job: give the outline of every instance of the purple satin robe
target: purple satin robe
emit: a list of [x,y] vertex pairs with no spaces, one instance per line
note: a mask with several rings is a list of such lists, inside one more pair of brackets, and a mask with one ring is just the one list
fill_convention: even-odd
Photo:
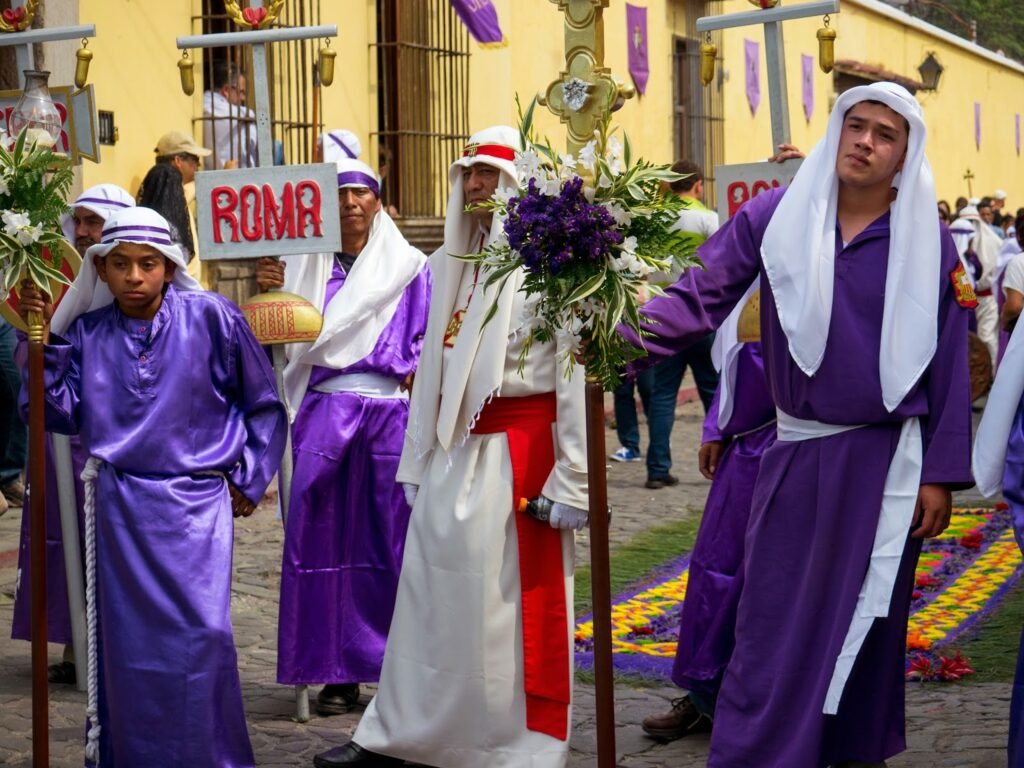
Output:
[[[408,398],[374,398],[351,392],[321,393],[311,387],[340,374],[372,373],[401,382],[417,365],[425,331],[431,286],[429,270],[425,267],[406,288],[395,313],[368,356],[342,370],[315,367],[293,426],[294,471],[283,558],[278,638],[278,683],[292,684],[378,682],[396,594],[410,511],[396,477],[409,411]],[[344,284],[345,273],[336,262],[325,295],[325,306]]]
[[258,503],[280,462],[288,424],[266,356],[238,309],[224,298],[208,292],[179,292],[168,286],[162,305],[151,322],[128,318],[114,305],[82,315],[62,339],[54,336],[46,349],[47,429],[78,435],[89,454],[102,460],[96,484],[97,591],[100,689],[100,761],[103,766],[182,765],[216,768],[246,768],[255,764],[246,728],[230,616],[233,521],[227,480],[250,500]]
[[718,427],[719,386],[705,421],[703,442],[725,441],[704,510],[691,558],[686,598],[682,610],[679,638],[672,675],[673,682],[686,690],[702,694],[701,701],[713,701],[717,696],[725,668],[733,652],[736,612],[743,581],[744,542],[755,483],[763,452],[776,441],[775,409],[765,376],[759,343],[746,343],[738,352],[733,411],[724,429]]
[[[909,538],[887,619],[876,619],[855,663],[835,717],[822,714],[827,689],[864,577],[877,525],[885,479],[904,419],[921,416],[924,442],[922,483],[941,483],[953,488],[969,487],[971,429],[966,352],[967,311],[956,303],[950,275],[959,262],[950,236],[943,230],[940,274],[920,277],[938,282],[938,348],[927,370],[892,414],[885,409],[881,395],[879,356],[890,216],[888,211],[844,246],[837,226],[834,295],[827,349],[816,375],[807,377],[792,360],[759,255],[764,230],[784,190],[756,196],[699,249],[707,269],[688,271],[666,294],[645,304],[646,330],[657,337],[643,342],[655,361],[696,342],[722,322],[754,279],[761,275],[761,328],[766,372],[775,405],[796,418],[863,427],[828,437],[798,442],[777,442],[765,452],[755,487],[746,541],[744,584],[737,612],[736,645],[719,694],[708,765],[714,768],[754,765],[812,768],[846,760],[877,762],[904,750],[904,651],[907,615],[920,540]],[[639,346],[637,335],[624,328],[623,333]]]
[[[1009,505],[1013,516],[1014,533],[1019,547],[1024,551],[1024,401],[1019,405],[1015,415],[1008,443],[1003,479],[1003,497]],[[1008,765],[1012,768],[1024,764],[1024,634],[1022,636],[1011,700],[1008,751]]]
[[[52,446],[49,438],[46,443],[46,491],[45,504],[46,548],[47,636],[50,643],[72,644],[72,635],[58,493]],[[31,542],[27,496],[20,533],[18,566],[21,576],[15,600],[11,637],[31,641]],[[80,476],[87,457],[77,436],[71,436],[72,468],[75,480],[75,490],[79,524],[79,543],[84,546],[82,522],[83,487]]]

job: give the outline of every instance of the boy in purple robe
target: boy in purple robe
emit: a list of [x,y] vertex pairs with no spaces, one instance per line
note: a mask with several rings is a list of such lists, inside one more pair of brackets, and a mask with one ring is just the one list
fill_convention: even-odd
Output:
[[965,338],[968,308],[976,301],[953,244],[936,220],[934,183],[924,152],[926,130],[919,105],[905,89],[886,82],[845,91],[837,100],[825,139],[812,151],[789,187],[756,196],[700,249],[707,270],[693,271],[645,306],[645,329],[655,337],[642,340],[625,328],[622,332],[657,361],[717,328],[755,279],[760,280],[762,341],[766,373],[778,416],[778,440],[762,457],[745,543],[744,583],[737,610],[735,644],[718,697],[708,765],[715,768],[749,765],[798,768],[865,763],[875,766],[904,749],[904,645],[914,570],[922,538],[940,534],[950,522],[951,490],[970,486],[970,417]]
[[261,288],[281,288],[303,296],[324,313],[324,325],[315,343],[288,346],[285,385],[293,414],[294,470],[283,557],[278,646],[278,682],[284,684],[326,684],[316,699],[320,715],[342,714],[359,700],[359,682],[378,682],[392,615],[410,511],[396,477],[409,409],[408,388],[419,359],[426,325],[431,283],[425,256],[407,242],[387,213],[381,210],[379,182],[372,169],[356,159],[338,158],[338,201],[341,217],[342,253],[260,260],[256,276]]
[[222,297],[202,290],[188,274],[180,248],[172,244],[167,222],[152,209],[134,208],[109,216],[99,244],[89,249],[78,277],[55,314],[38,289],[25,285],[20,310],[54,317],[45,351],[46,422],[51,431],[79,435],[91,457],[85,468],[87,602],[96,613],[89,627],[89,684],[87,761],[107,766],[187,765],[214,768],[246,768],[255,764],[245,722],[230,617],[233,516],[251,514],[277,468],[284,448],[287,422],[267,359],[238,309]]

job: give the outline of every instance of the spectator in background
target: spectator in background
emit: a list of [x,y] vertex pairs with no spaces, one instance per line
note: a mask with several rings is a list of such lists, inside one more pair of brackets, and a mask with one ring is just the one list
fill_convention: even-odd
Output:
[[160,162],[152,167],[145,177],[138,193],[138,205],[152,209],[161,214],[169,222],[172,241],[182,247],[186,261],[191,261],[196,252],[192,231],[192,226],[184,192],[182,174],[172,165]]
[[213,154],[205,156],[204,166],[206,170],[254,167],[258,166],[255,113],[246,106],[246,77],[233,64],[225,60],[214,62],[212,70],[212,88],[203,93],[204,144],[213,148]]
[[1008,214],[1008,210],[1006,207],[1006,201],[1007,193],[1001,189],[997,189],[992,197],[992,206],[994,217],[994,223],[998,225],[1002,225],[1004,219],[1011,218]]
[[[692,372],[706,413],[718,384],[719,378],[710,354],[715,337],[713,333],[685,351],[673,355],[652,367],[649,382],[637,381],[642,400],[644,387],[650,387],[645,407],[647,413],[650,442],[647,458],[647,489],[657,489],[678,484],[678,479],[670,473],[671,465],[670,438],[674,423],[678,392],[687,366]],[[702,168],[692,161],[684,160],[675,163],[671,169],[684,177],[670,183],[670,189],[683,203],[675,229],[688,234],[694,247],[698,246],[718,229],[718,217],[701,203],[704,190]],[[613,460],[630,461],[639,459],[639,439],[631,382],[625,382],[615,391],[615,413],[622,447],[612,456]],[[682,271],[677,269],[670,274],[652,274],[649,281],[663,286],[676,282]]]
[[962,196],[958,196],[955,202],[956,213],[952,218],[957,218],[960,214],[961,210],[968,205],[968,199]]
[[200,164],[200,158],[209,158],[213,151],[197,144],[192,137],[179,131],[173,131],[164,135],[158,142],[156,150],[156,164],[172,164],[181,174],[182,186],[188,217],[188,224],[190,231],[190,238],[193,244],[191,255],[196,256],[188,264],[188,272],[205,288],[209,288],[209,280],[206,271],[200,261],[197,247],[198,239],[195,227],[195,176]]

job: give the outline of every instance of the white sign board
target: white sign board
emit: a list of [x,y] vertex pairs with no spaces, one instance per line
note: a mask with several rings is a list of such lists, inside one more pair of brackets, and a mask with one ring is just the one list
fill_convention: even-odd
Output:
[[717,207],[720,223],[724,224],[743,204],[762,192],[775,188],[788,185],[792,180],[801,164],[801,159],[791,159],[783,163],[763,162],[719,166],[715,167],[715,179],[717,194]]
[[196,175],[197,225],[201,260],[252,258],[293,254],[336,252],[341,250],[340,225],[337,197],[337,170],[335,164],[319,164],[278,166],[201,172]]

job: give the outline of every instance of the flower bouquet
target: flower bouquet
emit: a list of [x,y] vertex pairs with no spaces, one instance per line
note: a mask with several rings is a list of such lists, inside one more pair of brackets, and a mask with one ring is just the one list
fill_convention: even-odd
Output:
[[[50,291],[51,282],[66,284],[70,281],[60,270],[63,234],[60,219],[67,209],[66,198],[73,180],[73,171],[67,157],[54,151],[51,142],[27,140],[30,129],[20,131],[12,149],[8,150],[6,142],[0,140],[0,284],[4,293],[8,294],[21,279],[28,278],[44,290]],[[44,254],[44,248],[49,252],[49,259]]]
[[682,178],[664,165],[655,165],[640,159],[634,163],[628,137],[618,139],[608,111],[592,138],[576,156],[557,152],[547,139],[540,141],[534,136],[532,122],[535,99],[524,114],[518,101],[523,152],[516,154],[519,189],[499,189],[486,206],[503,219],[503,235],[480,253],[461,257],[484,265],[488,284],[505,280],[520,267],[527,273],[522,287],[536,313],[531,322],[523,351],[524,356],[534,341],[567,340],[566,373],[571,371],[577,354],[586,344],[588,372],[610,389],[618,383],[624,364],[643,354],[616,333],[620,321],[640,332],[643,297],[662,290],[646,280],[653,273],[669,273],[676,267],[700,266],[690,236],[674,229],[682,204],[676,195],[663,193],[663,183]]

